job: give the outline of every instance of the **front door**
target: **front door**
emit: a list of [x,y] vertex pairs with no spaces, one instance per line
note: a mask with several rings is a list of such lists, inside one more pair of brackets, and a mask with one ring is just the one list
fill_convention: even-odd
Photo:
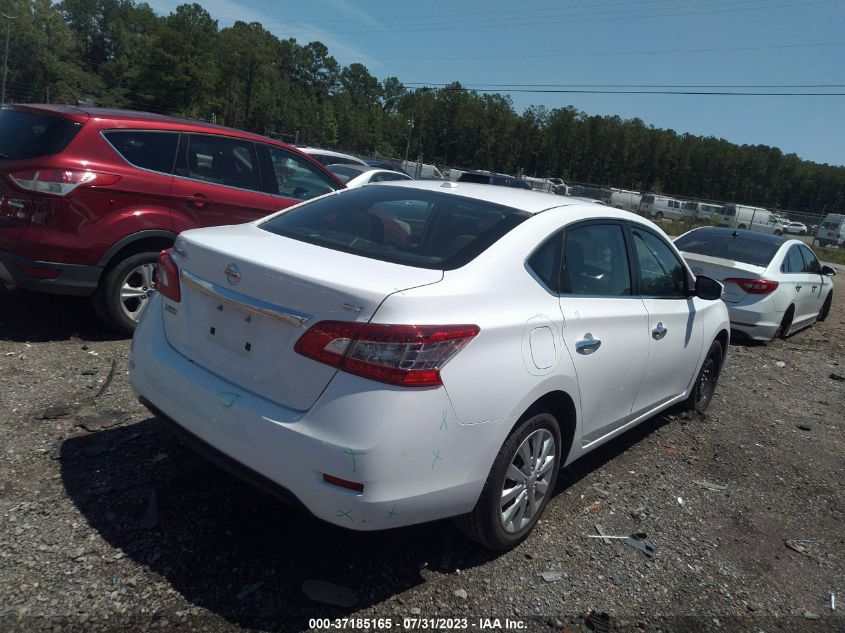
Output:
[[648,362],[633,410],[635,415],[644,413],[686,392],[693,380],[702,351],[703,328],[698,309],[702,300],[689,296],[690,280],[685,266],[664,239],[644,228],[631,225],[631,234],[639,279],[639,290],[649,318],[645,333],[651,343]]
[[631,273],[622,222],[585,222],[566,229],[564,240],[560,304],[563,317],[562,335],[574,364],[580,387],[583,446],[596,441],[628,422],[641,376],[646,367],[650,340],[646,334],[648,315],[640,298],[633,295]]

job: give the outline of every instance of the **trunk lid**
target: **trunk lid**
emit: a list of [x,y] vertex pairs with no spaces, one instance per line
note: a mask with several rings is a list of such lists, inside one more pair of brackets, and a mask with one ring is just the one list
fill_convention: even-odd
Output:
[[410,267],[340,252],[273,234],[250,224],[194,230],[182,234],[171,254],[180,270],[181,300],[178,304],[165,299],[164,317],[167,339],[175,349],[199,365],[246,390],[301,412],[311,407],[336,373],[336,369],[296,353],[293,346],[306,330],[322,320],[369,321],[382,301],[390,294],[442,280],[442,271]]
[[727,259],[692,253],[682,251],[682,255],[688,263],[694,274],[707,276],[722,282],[725,288],[723,298],[726,303],[737,303],[748,295],[741,287],[734,283],[724,283],[725,278],[745,278],[754,279],[762,277],[767,268]]

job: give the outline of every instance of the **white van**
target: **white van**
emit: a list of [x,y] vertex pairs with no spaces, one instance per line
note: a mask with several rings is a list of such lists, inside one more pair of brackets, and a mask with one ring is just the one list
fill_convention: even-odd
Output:
[[841,214],[827,214],[821,223],[817,232],[816,236],[821,246],[825,246],[836,245],[840,247],[845,246],[845,215]]
[[713,220],[715,215],[720,213],[722,207],[719,205],[693,201],[688,201],[683,203],[682,208],[685,216],[693,218],[696,221],[709,221]]
[[404,171],[414,179],[434,179],[443,180],[443,174],[432,164],[419,163],[415,161],[402,161],[401,166]]
[[681,202],[673,198],[657,195],[647,194],[642,196],[639,206],[640,213],[657,221],[664,219],[679,219],[684,216]]
[[771,234],[780,235],[784,233],[785,227],[774,214],[764,208],[731,203],[723,206],[720,211],[714,218],[716,225],[741,229],[748,229]]
[[611,190],[609,202],[609,206],[620,209],[632,212],[636,212],[639,208],[642,197],[640,192],[615,188]]

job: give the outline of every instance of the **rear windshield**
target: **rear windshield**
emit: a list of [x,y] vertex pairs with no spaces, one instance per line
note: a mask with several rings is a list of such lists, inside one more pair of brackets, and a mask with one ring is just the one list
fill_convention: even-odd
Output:
[[272,233],[321,246],[370,258],[418,267],[445,270],[455,269],[469,262],[512,229],[530,217],[528,213],[499,205],[445,193],[399,187],[374,185],[329,196],[304,204],[264,222],[260,227]]
[[733,207],[724,206],[723,208],[722,206],[721,214],[724,216],[732,216],[736,214],[736,209],[737,208]]
[[688,253],[698,254],[721,258],[758,266],[767,267],[783,241],[772,242],[755,239],[749,239],[744,232],[735,233],[726,232],[715,233],[698,230],[679,237],[674,243],[678,250]]
[[459,182],[477,183],[484,184],[490,184],[492,179],[491,176],[485,174],[481,174],[463,173],[458,179]]
[[68,120],[25,112],[5,109],[0,111],[0,160],[19,160],[52,155],[63,151],[81,128],[81,124]]

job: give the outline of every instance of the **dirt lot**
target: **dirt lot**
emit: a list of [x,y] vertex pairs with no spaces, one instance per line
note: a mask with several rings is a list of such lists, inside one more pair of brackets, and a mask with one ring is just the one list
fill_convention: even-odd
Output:
[[[844,631],[845,623],[845,383],[829,376],[845,374],[845,274],[836,278],[837,301],[828,320],[786,340],[762,346],[732,345],[713,406],[707,416],[669,414],[656,418],[565,470],[545,517],[525,544],[501,557],[483,553],[444,522],[384,533],[358,534],[327,526],[224,474],[187,450],[133,399],[127,380],[129,341],[103,334],[86,301],[7,292],[0,300],[0,630],[304,630],[313,617],[393,618],[393,629],[400,629],[402,616],[467,618],[467,630],[481,630],[479,618],[506,617],[535,631]],[[352,608],[309,601],[301,588],[307,579],[334,582],[354,592]],[[598,523],[614,536],[644,531],[656,550],[652,559],[622,542],[588,538]],[[836,611],[830,608],[830,593],[837,595]]]

